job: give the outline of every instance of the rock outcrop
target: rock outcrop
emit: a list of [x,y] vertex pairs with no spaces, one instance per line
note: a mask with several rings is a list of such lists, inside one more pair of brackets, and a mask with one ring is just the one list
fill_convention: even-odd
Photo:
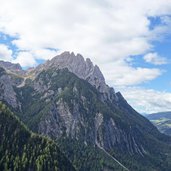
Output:
[[10,72],[14,73],[23,74],[25,73],[20,65],[21,64],[16,63],[18,64],[14,64],[10,62],[0,61],[0,67],[4,68],[5,69]]
[[4,69],[0,67],[0,100],[3,100],[4,101],[15,109],[18,108],[19,108],[19,104],[18,100],[16,96],[16,91],[15,93],[14,87],[15,83],[9,74],[6,73],[5,69]]
[[76,55],[72,52],[73,53],[67,52],[65,52],[53,58],[52,60],[48,61],[44,64],[37,67],[34,72],[37,74],[41,72],[42,70],[46,70],[52,68],[58,69],[62,69],[66,68],[71,72],[78,76],[78,77],[87,81],[96,88],[99,92],[103,94],[103,100],[107,100],[108,99],[112,101],[115,101],[116,99],[115,93],[113,88],[110,87],[106,84],[105,79],[102,73],[97,65],[93,65],[92,61],[88,58],[85,61],[82,55],[78,54]]
[[[3,69],[0,75],[1,94],[0,98],[15,109],[20,103],[20,118],[31,130],[49,137],[56,140],[60,145],[69,158],[77,165],[78,170],[99,170],[102,171],[113,167],[112,164],[105,161],[103,157],[98,158],[98,168],[95,161],[93,168],[89,167],[92,161],[88,161],[90,156],[97,157],[93,149],[101,150],[102,156],[106,154],[113,161],[119,163],[123,170],[127,168],[131,170],[137,170],[141,171],[152,170],[167,170],[170,166],[168,160],[171,153],[169,148],[170,138],[159,133],[157,129],[145,118],[137,113],[125,100],[121,93],[115,93],[113,88],[106,85],[104,77],[99,68],[88,59],[85,60],[81,55],[67,52],[55,57],[51,60],[29,71],[23,76],[24,84],[19,84],[13,80],[20,79],[17,76],[12,79],[11,75]],[[81,166],[78,162],[83,155],[85,159]],[[84,156],[86,148],[88,154]]]

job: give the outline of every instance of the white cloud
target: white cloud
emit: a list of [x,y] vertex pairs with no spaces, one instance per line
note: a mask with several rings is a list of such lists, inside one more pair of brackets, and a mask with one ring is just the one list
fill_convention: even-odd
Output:
[[5,45],[4,44],[0,44],[0,60],[9,61],[13,60],[12,59],[12,50],[11,50]]
[[17,56],[18,57],[11,62],[15,63],[19,63],[24,67],[31,67],[36,65],[37,64],[35,59],[33,55],[31,53],[27,52],[19,52]]
[[52,58],[56,56],[57,52],[56,50],[44,49],[36,49],[38,50],[26,51],[19,51],[19,53],[18,53],[16,58],[11,61],[15,63],[20,63],[21,65],[21,66],[25,67],[29,67],[36,66],[37,64],[36,60],[47,60]]
[[1,3],[0,11],[1,19],[1,30],[12,35],[19,34],[19,39],[15,41],[17,45],[25,50],[32,49],[37,49],[45,47],[49,47],[80,52],[88,54],[88,56],[93,56],[97,54],[103,58],[104,56],[100,51],[109,52],[112,47],[113,51],[109,53],[105,53],[110,57],[112,56],[123,57],[128,56],[133,53],[135,48],[136,53],[140,53],[149,48],[150,45],[145,38],[151,34],[148,27],[150,23],[147,17],[149,15],[158,15],[167,13],[170,6],[168,2],[161,1],[157,2],[156,1],[148,2],[148,6],[146,5],[147,0],[138,1],[138,0],[134,1],[134,5],[132,5],[132,1],[124,0],[118,2],[108,0],[103,3],[98,1],[90,2],[92,1],[81,1],[69,2],[65,0],[61,1],[57,0],[43,1],[38,0],[33,6],[31,1],[25,2],[27,1],[18,0],[10,1],[8,0]]
[[56,56],[57,55],[57,51],[56,50],[42,49],[38,49],[33,51],[32,52],[33,56],[34,54],[35,59],[40,59],[47,60],[52,58]]
[[148,114],[158,112],[171,111],[171,93],[163,91],[158,91],[151,89],[145,89],[138,87],[126,87],[126,88],[119,89],[123,92],[122,93],[124,96],[128,101],[138,112],[142,113],[146,113]]
[[[56,55],[56,51],[48,48],[57,49],[61,51],[73,51],[91,59],[95,63],[99,65],[103,72],[109,84],[114,86],[124,86],[135,85],[152,80],[161,75],[162,71],[156,68],[152,68],[134,67],[131,63],[134,59],[133,55],[140,55],[149,54],[153,49],[153,41],[162,38],[163,33],[170,32],[171,20],[169,16],[171,13],[171,0],[114,0],[77,0],[73,1],[63,0],[31,0],[27,1],[19,0],[3,0],[0,6],[0,31],[8,35],[18,37],[12,43],[18,47],[19,51],[15,59],[12,60],[12,52],[9,48],[0,46],[1,59],[20,63],[24,67],[32,66],[36,65],[36,60],[44,59],[42,60],[50,59]],[[136,88],[128,88],[122,91],[126,97],[134,107],[138,106],[139,111],[152,112],[166,110],[170,110],[170,93],[156,91]],[[155,52],[145,61],[152,62],[155,64],[164,63],[163,59]],[[162,23],[151,30],[149,17],[160,17]]]
[[104,70],[104,74],[107,81],[109,85],[116,86],[122,86],[137,85],[144,82],[152,80],[159,76],[164,72],[160,70],[155,68],[148,69],[150,68],[142,68],[140,67],[134,68],[130,66],[126,63],[122,61],[119,61],[108,64],[101,65]]
[[[98,64],[107,78],[108,82],[112,80],[112,84],[124,84],[128,85],[137,84],[153,79],[160,75],[161,71],[157,69],[141,68],[135,68],[129,65],[126,59],[132,56],[148,53],[153,47],[151,40],[155,40],[164,32],[169,31],[170,19],[162,16],[166,16],[171,13],[171,0],[133,0],[119,0],[121,1],[113,0],[95,1],[86,0],[88,1],[78,0],[73,1],[61,0],[39,0],[35,1],[31,0],[27,1],[19,0],[6,0],[1,2],[0,11],[0,31],[9,35],[17,35],[18,38],[12,42],[22,51],[27,51],[27,57],[21,57],[21,52],[16,60],[23,66],[34,64],[37,59],[48,59],[55,55],[55,51],[47,51],[47,48],[53,48],[62,51],[68,50],[76,53],[80,53],[84,56],[92,59],[94,63]],[[150,23],[149,17],[157,17],[161,17],[161,19],[165,24],[157,26],[152,30],[149,29]],[[120,63],[120,66],[113,65],[111,68],[111,63]],[[105,70],[110,67],[110,71]],[[117,68],[120,72],[118,75]]]
[[158,65],[167,64],[167,59],[163,57],[161,57],[156,53],[149,53],[144,56],[144,60],[148,63],[155,64],[153,65]]

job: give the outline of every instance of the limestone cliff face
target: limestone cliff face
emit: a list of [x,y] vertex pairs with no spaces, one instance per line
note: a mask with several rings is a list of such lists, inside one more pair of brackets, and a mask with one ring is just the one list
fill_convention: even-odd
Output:
[[[111,116],[108,116],[108,113],[106,113],[101,109],[94,104],[89,104],[88,105],[89,101],[88,97],[82,94],[79,102],[78,103],[78,99],[73,99],[69,102],[64,98],[62,96],[66,90],[62,90],[58,95],[59,99],[57,100],[51,99],[47,97],[51,101],[51,105],[46,115],[41,120],[38,125],[38,132],[44,135],[49,136],[54,139],[59,139],[64,136],[73,139],[78,140],[86,145],[97,145],[105,149],[105,150],[110,151],[117,147],[118,149],[122,151],[126,150],[129,154],[139,154],[143,156],[146,153],[144,144],[142,144],[139,142],[137,134],[134,134],[135,128],[127,127],[127,129],[123,128],[117,121],[115,123],[115,112],[112,117],[112,111],[111,111]],[[72,90],[72,94],[77,91],[77,92],[81,93],[75,86]],[[103,105],[99,98],[98,100],[99,105]]]
[[[69,72],[68,69],[60,69],[52,68],[52,69],[41,72],[32,82],[30,85],[34,90],[31,98],[39,97],[42,99],[35,99],[29,108],[33,108],[37,100],[40,104],[45,102],[45,105],[38,111],[37,115],[43,113],[37,125],[36,131],[42,134],[50,137],[57,140],[63,137],[65,137],[77,140],[87,145],[97,145],[103,148],[108,151],[111,151],[117,147],[117,149],[122,151],[126,150],[130,154],[138,154],[143,156],[146,152],[145,144],[141,143],[138,136],[140,133],[140,131],[136,129],[134,119],[129,116],[132,111],[128,112],[127,111],[129,104],[123,104],[124,98],[118,93],[116,94],[118,102],[116,104],[112,101],[109,100],[105,102],[103,100],[103,94],[98,91],[95,87],[90,85],[87,81],[79,79],[75,74]],[[143,126],[138,123],[137,124],[140,128]]]
[[85,60],[82,55],[78,54],[76,55],[72,52],[73,53],[67,52],[65,52],[53,58],[52,60],[48,61],[44,64],[39,66],[35,69],[35,73],[39,73],[40,71],[45,70],[52,68],[58,69],[62,69],[66,68],[71,72],[78,76],[78,77],[87,81],[96,88],[99,92],[103,94],[103,96],[104,100],[108,99],[112,100],[111,101],[116,99],[114,89],[109,87],[105,82],[105,79],[102,73],[97,65],[93,65],[93,64],[89,58],[88,58]]
[[18,109],[19,105],[18,98],[17,100],[15,89],[14,91],[15,84],[17,81],[15,82],[12,78],[11,76],[6,73],[5,69],[1,68],[0,69],[0,100],[4,101],[11,106],[16,109],[17,107]]
[[89,58],[85,60],[84,59],[80,54],[75,55],[74,53],[64,52],[64,53],[54,58],[49,62],[49,66],[61,69],[64,68],[68,68],[68,70],[76,75],[80,78],[86,80],[91,84],[97,88],[100,92],[105,92],[106,90],[106,86],[104,77],[101,72],[98,66],[95,65],[95,67]]
[[23,75],[25,74],[25,72],[20,65],[21,64],[16,63],[18,64],[14,64],[10,62],[0,61],[0,67],[4,68],[5,69],[9,72],[18,74]]

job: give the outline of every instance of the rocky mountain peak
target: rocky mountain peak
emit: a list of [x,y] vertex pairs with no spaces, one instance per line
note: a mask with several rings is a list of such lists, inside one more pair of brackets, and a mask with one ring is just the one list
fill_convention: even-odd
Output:
[[21,72],[22,70],[22,66],[21,68],[20,64],[16,63],[18,64],[15,64],[10,62],[0,61],[0,67],[1,67],[9,71],[14,72]]
[[87,80],[90,75],[94,74],[99,77],[102,78],[103,81],[105,81],[103,76],[100,70],[96,65],[94,66],[91,60],[88,57],[85,61],[82,55],[80,54],[75,55],[73,52],[65,52],[55,57],[50,61],[50,65],[54,67],[61,68],[66,68],[70,69],[68,70],[72,72],[81,78]]
[[41,66],[41,69],[46,69],[44,70],[51,68],[61,69],[66,68],[71,72],[78,76],[78,77],[87,81],[92,85],[96,87],[101,93],[105,93],[109,94],[109,90],[110,88],[106,85],[104,76],[103,75],[98,66],[93,64],[91,60],[88,58],[85,60],[83,56],[80,54],[75,55],[72,51],[71,53],[67,51],[59,55],[58,55],[51,60],[47,61],[46,63]]

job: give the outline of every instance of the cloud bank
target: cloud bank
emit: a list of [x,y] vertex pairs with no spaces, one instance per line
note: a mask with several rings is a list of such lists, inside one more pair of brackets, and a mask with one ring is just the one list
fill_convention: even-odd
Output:
[[[162,38],[163,34],[168,32],[171,25],[169,16],[171,12],[171,0],[119,0],[121,1],[113,0],[86,1],[80,0],[71,1],[63,0],[39,0],[35,1],[31,0],[26,1],[20,0],[6,0],[1,2],[0,9],[0,32],[8,35],[14,38],[11,42],[15,49],[10,49],[8,45],[4,43],[0,45],[0,59],[19,63],[24,67],[35,66],[39,60],[43,60],[50,59],[62,51],[73,51],[91,59],[95,63],[99,65],[106,78],[107,82],[111,85],[118,86],[124,86],[137,85],[154,79],[161,75],[162,71],[154,66],[153,68],[137,67],[133,67],[130,62],[128,62],[131,55],[132,59],[137,55],[145,55],[144,59],[148,62],[152,63],[156,65],[166,63],[154,50],[152,42]],[[152,27],[152,20],[156,18],[160,19],[160,23]]]
[[161,57],[156,53],[149,53],[144,56],[144,60],[148,63],[150,63],[156,65],[160,65],[167,64],[167,59],[163,57]]
[[122,92],[124,96],[132,106],[134,106],[136,110],[140,112],[140,113],[144,113],[149,114],[159,112],[171,111],[171,93],[163,91],[158,91],[151,89],[147,89],[136,87],[127,87],[126,89],[124,88],[123,87]]

